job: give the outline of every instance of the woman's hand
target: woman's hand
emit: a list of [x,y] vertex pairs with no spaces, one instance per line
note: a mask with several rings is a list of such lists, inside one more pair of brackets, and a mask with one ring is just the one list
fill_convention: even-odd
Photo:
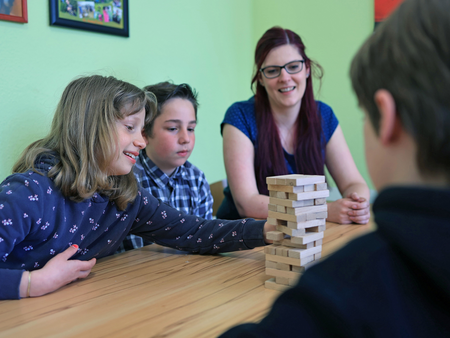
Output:
[[360,224],[367,224],[370,218],[370,207],[369,203],[365,198],[361,197],[355,192],[347,197],[328,203],[328,216],[327,221],[343,224],[357,223]]
[[[89,261],[69,260],[78,250],[78,245],[72,245],[67,249],[48,261],[43,268],[31,272],[31,278],[30,297],[37,297],[50,293],[71,282],[79,278],[84,278],[88,276],[96,261],[95,257]],[[21,295],[21,297],[25,297],[27,295]]]

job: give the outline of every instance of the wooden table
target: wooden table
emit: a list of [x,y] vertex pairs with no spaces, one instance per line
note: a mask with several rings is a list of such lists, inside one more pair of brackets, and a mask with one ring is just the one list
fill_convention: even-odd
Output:
[[[93,269],[91,275],[86,279],[75,282],[51,294],[38,298],[9,301],[0,301],[0,337],[155,337],[215,337],[228,328],[239,323],[261,320],[280,292],[266,289],[263,282],[271,277],[265,274],[265,256],[262,248],[211,256],[190,255],[156,245],[150,246],[101,259]],[[328,222],[323,243],[322,260],[353,238],[372,230],[372,225],[339,225]]]

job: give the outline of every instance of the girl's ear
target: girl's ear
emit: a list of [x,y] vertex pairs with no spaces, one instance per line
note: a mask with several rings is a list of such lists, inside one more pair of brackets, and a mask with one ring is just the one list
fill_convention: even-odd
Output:
[[396,141],[400,135],[402,131],[402,126],[400,120],[397,115],[396,110],[396,106],[395,101],[393,97],[390,92],[384,89],[381,89],[375,92],[374,99],[380,114],[379,132],[379,136],[380,140],[383,145],[388,145]]

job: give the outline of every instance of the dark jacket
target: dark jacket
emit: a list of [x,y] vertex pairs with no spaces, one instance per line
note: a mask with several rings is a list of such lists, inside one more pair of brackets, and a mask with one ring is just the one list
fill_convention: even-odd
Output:
[[268,316],[259,324],[243,324],[225,333],[221,337],[403,337],[450,337],[450,190],[418,188],[389,188],[380,193],[373,206],[377,231],[356,239],[327,259],[308,270],[301,278],[296,286],[286,291],[278,298]]

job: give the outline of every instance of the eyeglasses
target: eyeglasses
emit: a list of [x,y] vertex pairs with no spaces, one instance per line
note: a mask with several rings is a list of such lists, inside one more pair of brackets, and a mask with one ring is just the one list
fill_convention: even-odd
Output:
[[302,71],[303,67],[303,64],[306,62],[303,60],[296,60],[288,63],[283,66],[268,66],[260,69],[260,70],[264,75],[266,78],[270,79],[278,77],[281,73],[281,71],[284,67],[287,73],[292,74],[298,73]]

